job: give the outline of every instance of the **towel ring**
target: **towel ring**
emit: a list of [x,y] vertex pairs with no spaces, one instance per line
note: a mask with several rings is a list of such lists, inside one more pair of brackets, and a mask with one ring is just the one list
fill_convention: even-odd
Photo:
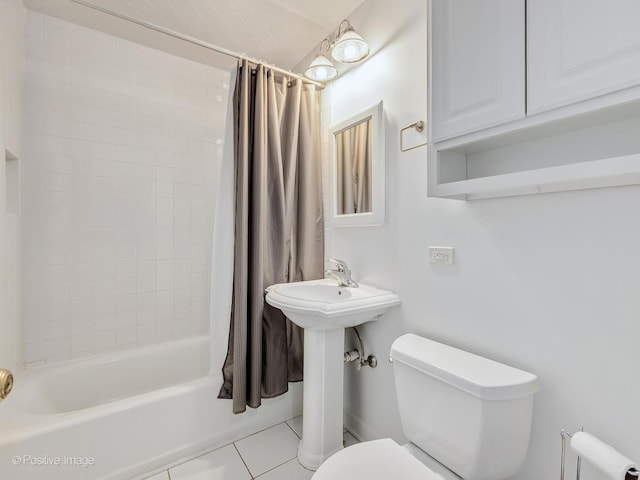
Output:
[[423,143],[409,148],[404,148],[403,139],[403,133],[407,130],[413,128],[418,132],[423,132],[425,125],[424,121],[420,120],[408,126],[401,129],[400,134],[400,146],[401,152],[406,152],[418,148],[422,146],[427,145],[428,141]]

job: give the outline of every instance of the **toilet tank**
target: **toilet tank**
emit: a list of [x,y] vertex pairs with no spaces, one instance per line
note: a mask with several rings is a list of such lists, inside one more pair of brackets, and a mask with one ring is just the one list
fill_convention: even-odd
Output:
[[412,334],[407,334],[400,337],[393,343],[390,354],[393,364],[397,396],[404,433],[411,442],[465,480],[501,480],[513,476],[521,467],[528,449],[532,415],[533,397],[538,388],[537,377],[530,373]]

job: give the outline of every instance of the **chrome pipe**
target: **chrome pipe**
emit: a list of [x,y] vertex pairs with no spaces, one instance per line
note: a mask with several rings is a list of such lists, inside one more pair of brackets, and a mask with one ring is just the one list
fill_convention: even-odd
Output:
[[347,363],[360,360],[361,356],[359,351],[357,350],[352,350],[344,353],[344,363]]
[[356,327],[351,327],[355,334],[357,338],[358,343],[358,347],[354,350],[349,351],[344,353],[344,363],[348,363],[352,361],[356,361],[356,369],[360,371],[363,366],[368,366],[372,368],[377,368],[377,358],[373,355],[366,356],[363,343],[359,333]]

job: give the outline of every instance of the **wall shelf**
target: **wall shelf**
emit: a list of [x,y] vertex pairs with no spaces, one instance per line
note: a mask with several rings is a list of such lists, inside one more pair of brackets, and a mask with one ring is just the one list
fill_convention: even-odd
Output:
[[573,115],[562,117],[567,111],[554,112],[552,117],[545,115],[536,115],[503,127],[499,130],[480,132],[429,145],[429,196],[469,200],[627,185],[640,183],[640,102],[634,101]]
[[450,198],[465,198],[469,200],[498,197],[534,194],[636,184],[640,184],[640,154],[624,156],[558,166],[451,182],[437,184],[435,196]]

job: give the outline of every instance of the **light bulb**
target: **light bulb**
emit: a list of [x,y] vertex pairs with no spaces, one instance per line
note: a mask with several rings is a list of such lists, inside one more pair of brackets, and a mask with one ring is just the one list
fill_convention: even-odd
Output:
[[352,27],[349,27],[337,40],[331,51],[332,57],[336,60],[345,63],[353,63],[361,61],[368,56],[370,50],[369,46],[360,35],[355,32]]
[[352,60],[357,57],[358,53],[358,50],[356,46],[350,43],[350,44],[346,45],[344,49],[344,55],[345,59],[350,60]]
[[308,78],[319,81],[329,80],[337,76],[337,70],[328,58],[321,54],[319,54],[311,63],[305,74]]
[[318,79],[326,79],[328,75],[327,69],[324,67],[319,67],[315,69],[315,74]]

